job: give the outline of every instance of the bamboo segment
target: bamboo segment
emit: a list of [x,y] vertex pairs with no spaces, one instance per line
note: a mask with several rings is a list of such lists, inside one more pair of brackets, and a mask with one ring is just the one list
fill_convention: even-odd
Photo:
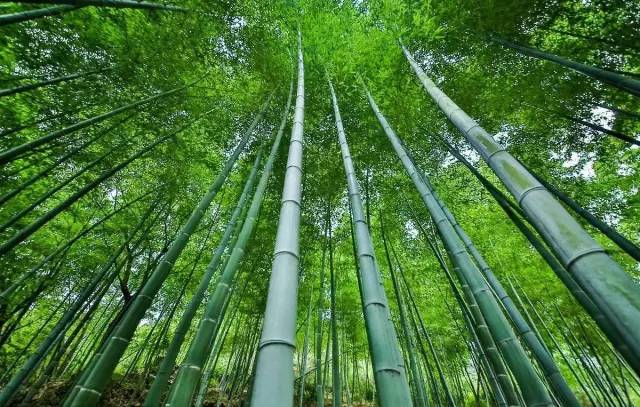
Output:
[[221,258],[230,240],[236,224],[256,180],[259,165],[262,155],[262,149],[260,149],[236,206],[225,229],[224,233],[209,263],[206,268],[196,289],[180,319],[165,355],[161,363],[143,405],[149,407],[159,405],[163,394],[167,387],[167,382],[173,370],[180,348],[191,325],[192,320],[200,305],[211,280],[218,267]]
[[412,404],[409,387],[397,337],[391,318],[388,303],[376,259],[368,224],[367,225],[354,167],[343,127],[336,96],[332,85],[329,81],[339,141],[341,149],[346,176],[351,210],[353,218],[355,242],[360,280],[360,289],[366,324],[367,335],[373,363],[377,395],[380,406],[408,406]]
[[260,338],[251,402],[251,406],[279,406],[292,405],[294,393],[293,357],[295,346],[295,334],[297,302],[299,255],[300,213],[301,212],[304,103],[304,67],[301,34],[298,30],[298,48],[297,52],[298,76],[295,110],[282,196],[282,201],[275,243],[275,247],[261,339]]
[[[640,287],[603,249],[569,214],[559,202],[510,154],[486,131],[460,108],[430,80],[413,58],[407,49],[403,46],[403,50],[407,59],[428,93],[451,122],[459,129],[501,180],[514,197],[529,219],[552,249],[562,264],[618,332],[608,337],[622,354],[640,354],[640,304]],[[636,372],[640,374],[640,364],[635,360],[626,358]]]
[[64,405],[77,407],[97,404],[105,388],[109,382],[112,374],[135,332],[139,322],[144,316],[181,253],[204,216],[206,211],[227,178],[238,157],[245,147],[256,126],[261,120],[269,104],[271,96],[265,102],[234,151],[225,164],[222,170],[207,192],[190,215],[161,261],[141,289],[139,294],[131,304],[107,341],[103,349],[85,373],[85,380],[75,386],[73,390],[66,400]]
[[519,385],[525,402],[530,405],[549,406],[554,405],[545,387],[541,381],[486,283],[442,209],[411,161],[404,148],[375,103],[369,92],[365,89],[370,104],[398,156],[408,173],[430,213],[449,254],[456,267],[454,268],[461,278],[461,283],[467,284],[481,311],[486,321],[490,331],[504,358]]
[[215,336],[216,331],[224,316],[225,305],[231,294],[231,287],[246,251],[246,246],[254,230],[263,198],[272,170],[285,127],[291,101],[293,86],[292,84],[287,103],[283,112],[283,116],[268,158],[259,181],[246,217],[232,251],[214,289],[208,298],[203,317],[197,330],[191,342],[187,353],[179,369],[166,405],[171,406],[186,407],[190,406],[200,380],[206,359]]

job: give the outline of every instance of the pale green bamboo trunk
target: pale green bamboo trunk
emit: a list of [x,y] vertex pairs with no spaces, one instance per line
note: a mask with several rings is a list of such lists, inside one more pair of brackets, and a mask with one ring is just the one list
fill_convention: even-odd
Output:
[[411,161],[400,141],[380,111],[367,89],[367,95],[370,104],[398,156],[416,187],[421,197],[430,213],[452,261],[456,265],[455,270],[460,272],[461,282],[467,284],[481,311],[487,323],[488,327],[506,362],[517,381],[524,399],[528,405],[545,406],[554,405],[544,385],[541,381],[492,293],[448,219]]
[[204,216],[206,211],[227,178],[238,157],[245,147],[256,126],[261,120],[269,104],[271,96],[265,102],[220,173],[207,192],[193,211],[168,249],[162,260],[150,276],[107,341],[102,352],[94,357],[94,363],[90,363],[90,370],[86,372],[86,379],[74,387],[64,404],[66,406],[80,407],[97,404],[103,392],[110,380],[112,374],[130,342],[140,321],[144,316],[181,253]]
[[[640,355],[640,287],[570,215],[562,205],[510,154],[486,131],[460,108],[430,80],[413,58],[407,49],[403,47],[404,54],[426,90],[446,116],[464,135],[510,191],[529,219],[552,249],[560,261],[618,332],[613,338],[609,335],[609,339],[614,343],[623,355]],[[640,373],[640,358],[626,358],[627,362],[632,366],[636,373]]]
[[339,141],[343,159],[354,226],[354,232],[360,282],[360,288],[368,340],[372,358],[378,401],[381,407],[412,406],[411,396],[399,345],[392,321],[386,296],[377,263],[368,225],[366,220],[353,164],[347,142],[333,86],[329,81]]
[[297,302],[299,255],[299,231],[302,190],[301,186],[302,176],[304,101],[304,68],[301,35],[298,31],[298,79],[294,119],[282,194],[282,203],[275,243],[274,256],[262,331],[257,358],[251,403],[253,407],[271,406],[276,407],[289,406],[293,404],[294,388],[293,359],[295,347],[295,337]]
[[202,375],[202,371],[214,339],[217,327],[223,319],[225,306],[231,294],[231,287],[246,251],[246,246],[253,232],[275,160],[283,133],[290,106],[293,86],[292,85],[283,114],[282,120],[269,155],[246,217],[235,244],[224,269],[213,291],[208,299],[204,314],[199,326],[191,342],[186,355],[179,369],[166,404],[167,406],[188,407],[192,402]]

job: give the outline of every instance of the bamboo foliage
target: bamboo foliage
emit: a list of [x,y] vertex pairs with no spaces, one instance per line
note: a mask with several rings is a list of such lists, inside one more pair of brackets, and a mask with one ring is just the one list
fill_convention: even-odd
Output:
[[522,54],[536,58],[550,61],[569,68],[585,75],[606,83],[631,93],[640,97],[640,81],[608,70],[595,67],[580,63],[546,52],[541,51],[534,48],[523,46],[492,35],[487,37],[491,41],[516,51]]
[[94,357],[94,361],[85,373],[85,379],[74,387],[72,392],[65,401],[65,406],[82,406],[96,403],[110,379],[112,373],[127,347],[136,329],[139,322],[143,317],[174,265],[176,260],[184,249],[188,242],[190,237],[204,216],[206,211],[227,178],[238,157],[245,147],[256,126],[261,120],[269,104],[271,96],[265,102],[218,176],[191,214],[159,264],[153,272],[111,335],[101,351]]
[[399,345],[391,319],[388,303],[382,284],[382,279],[377,264],[368,225],[365,219],[363,207],[353,165],[346,138],[333,85],[329,82],[338,136],[344,164],[351,207],[360,282],[361,298],[364,311],[367,332],[374,370],[378,401],[381,406],[390,406],[411,405],[411,397]]
[[[597,306],[617,332],[608,334],[609,338],[623,355],[640,354],[640,325],[634,322],[640,320],[640,288],[613,259],[608,256],[597,242],[587,234],[584,230],[537,180],[512,156],[431,81],[413,58],[407,49],[403,45],[403,50],[407,59],[427,92],[451,122],[458,128],[510,191],[528,218],[536,227],[566,269],[577,283]],[[636,372],[640,372],[640,366],[637,360],[626,358]]]
[[178,353],[191,325],[192,320],[204,297],[206,291],[214,274],[217,270],[221,258],[231,238],[232,233],[244,208],[256,180],[259,166],[262,156],[262,148],[260,148],[237,204],[232,213],[223,235],[212,257],[203,274],[196,290],[180,319],[179,323],[174,332],[171,342],[159,367],[144,404],[149,407],[159,405],[163,394],[167,387],[167,382],[173,370]]
[[[640,100],[632,85],[640,79],[634,22],[637,8],[633,0],[620,0],[613,9],[602,2],[508,2],[477,7],[474,0],[459,0],[417,7],[415,1],[177,2],[169,0],[0,0],[0,333],[0,406],[263,406],[267,407],[464,406],[633,406],[640,402],[639,272],[638,197]],[[487,133],[433,83],[467,109],[476,101],[496,134]],[[493,44],[487,36],[459,39],[472,30],[499,35],[517,43]],[[415,46],[415,61],[407,48],[397,47],[399,34]],[[424,105],[425,89],[439,107]]]
[[212,111],[208,111],[172,132],[168,134],[158,138],[147,146],[142,148],[122,162],[107,170],[102,172],[99,176],[76,191],[60,203],[17,232],[9,239],[0,245],[0,256],[12,251],[19,244],[31,236],[47,223],[82,198],[88,193],[98,187],[106,180],[112,177],[136,160],[148,153],[160,145],[173,138],[178,134],[202,118]]
[[298,44],[297,57],[298,71],[295,110],[282,196],[282,202],[275,242],[274,256],[265,312],[255,371],[251,402],[251,406],[277,406],[288,405],[293,402],[293,355],[295,347],[295,333],[297,301],[299,254],[299,233],[302,192],[301,184],[302,178],[303,129],[304,115],[304,66],[302,48],[302,35],[298,30]]
[[[85,306],[87,301],[98,285],[105,280],[114,279],[116,274],[111,270],[118,258],[123,252],[132,238],[143,226],[148,219],[156,205],[152,205],[141,218],[137,225],[133,228],[127,240],[118,247],[100,270],[94,274],[92,278],[89,282],[82,290],[74,301],[71,307],[67,309],[62,317],[40,345],[36,352],[32,354],[22,367],[11,379],[9,383],[5,386],[0,394],[0,405],[3,406],[8,404],[21,385],[34,371],[54,345],[62,339],[64,330],[68,328],[70,324],[82,307]],[[152,225],[152,222],[147,228]]]
[[127,104],[105,113],[83,120],[59,130],[54,131],[46,135],[39,138],[22,144],[0,152],[0,165],[9,163],[19,158],[22,154],[35,148],[92,125],[101,122],[117,115],[121,113],[149,103],[155,100],[169,96],[185,90],[189,86],[182,86]]
[[170,406],[189,406],[195,394],[196,389],[201,377],[201,373],[217,329],[224,316],[225,305],[228,301],[236,275],[246,251],[246,247],[255,227],[258,215],[284,131],[290,107],[293,90],[292,83],[289,94],[283,113],[282,119],[278,129],[268,158],[259,181],[246,217],[230,255],[213,291],[208,298],[203,317],[190,345],[184,360],[179,369],[166,404]]
[[404,148],[377,106],[370,93],[365,88],[370,105],[398,156],[417,189],[428,210],[445,245],[462,283],[467,285],[483,315],[491,333],[513,375],[518,383],[524,399],[527,404],[541,405],[554,405],[544,385],[539,378],[506,318],[502,312],[495,298],[451,224],[408,156]]

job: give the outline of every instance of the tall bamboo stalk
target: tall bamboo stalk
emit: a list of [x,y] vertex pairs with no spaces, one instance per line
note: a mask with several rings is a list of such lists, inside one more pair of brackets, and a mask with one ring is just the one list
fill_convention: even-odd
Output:
[[554,392],[564,406],[579,407],[579,403],[555,363],[551,355],[544,344],[531,328],[514,303],[480,252],[441,199],[429,181],[426,175],[423,175],[423,180],[462,242],[489,284],[495,295],[499,299],[510,318],[519,335],[524,341],[537,361]]
[[381,406],[408,406],[412,404],[411,396],[399,345],[385,293],[364,211],[354,168],[346,138],[333,85],[329,79],[329,86],[331,94],[338,136],[346,175],[349,198],[353,219],[353,223],[360,281],[361,296],[369,345],[373,363],[378,401]]
[[531,405],[553,405],[550,396],[519,342],[514,332],[499,306],[496,299],[492,293],[455,230],[409,157],[397,136],[378,108],[369,91],[365,89],[370,105],[398,156],[417,189],[434,222],[441,238],[454,265],[462,284],[467,284],[481,311],[487,323],[488,327],[506,362],[518,383],[525,402]]
[[379,212],[381,235],[388,267],[392,278],[392,282],[396,299],[402,329],[410,364],[410,368],[416,402],[417,407],[427,407],[429,403],[424,385],[424,379],[419,369],[419,365],[414,351],[416,347],[413,334],[410,329],[407,319],[406,312],[395,268],[392,262],[389,252],[382,214]]
[[553,62],[571,69],[588,76],[626,91],[640,97],[640,80],[634,79],[609,70],[598,68],[577,62],[546,52],[533,48],[517,44],[497,37],[492,35],[486,38],[491,41],[512,49],[524,55]]
[[446,143],[449,150],[456,158],[468,168],[491,194],[514,224],[532,245],[578,302],[593,319],[612,342],[614,346],[627,361],[635,361],[629,365],[640,364],[640,355],[631,353],[627,347],[621,342],[621,338],[617,333],[616,329],[597,306],[584,291],[560,262],[547,248],[544,244],[524,222],[527,218],[517,205],[505,196],[503,192],[493,185],[483,176],[456,150],[450,144]]
[[[330,277],[330,309],[331,315],[330,326],[332,350],[332,407],[340,407],[342,404],[342,392],[340,368],[340,358],[336,309],[336,282],[334,266],[334,259],[333,242],[331,221],[329,221],[328,236],[329,265]],[[329,208],[329,219],[331,219],[331,212]]]
[[[619,344],[618,348],[622,354],[640,354],[640,304],[640,287],[570,215],[534,177],[486,131],[460,108],[430,80],[413,58],[407,49],[403,46],[403,50],[407,59],[428,93],[453,124],[459,129],[511,192],[529,219],[534,224],[550,247],[554,250],[561,263],[597,306],[618,332],[608,339]],[[627,359],[637,373],[640,373],[640,366],[636,361]]]
[[174,368],[176,359],[196,313],[204,297],[205,293],[214,274],[218,267],[221,258],[228,244],[239,217],[252,190],[256,179],[260,161],[262,156],[262,148],[260,148],[241,194],[229,220],[222,237],[213,255],[204,272],[196,289],[182,315],[179,322],[174,331],[173,336],[150,388],[144,403],[145,407],[159,406],[163,394],[167,387],[167,382]]
[[250,206],[234,247],[220,276],[213,291],[209,296],[203,316],[191,342],[186,355],[179,369],[166,404],[167,406],[188,407],[191,403],[197,388],[207,356],[211,348],[216,329],[224,317],[225,306],[231,293],[231,287],[246,251],[246,246],[254,230],[259,212],[283,134],[291,102],[293,86],[292,85],[289,94],[279,127],[268,158],[257,186]]
[[302,361],[300,369],[300,382],[298,394],[299,398],[299,407],[303,407],[306,372],[307,364],[309,341],[311,322],[312,300],[313,297],[312,292],[309,295],[305,325],[305,329],[303,346],[302,355]]
[[70,5],[60,5],[56,6],[48,7],[24,11],[8,14],[0,15],[0,26],[7,25],[40,18],[59,15],[71,11],[81,8],[86,6]]
[[256,116],[234,151],[225,164],[222,170],[182,227],[177,237],[171,244],[163,258],[144,285],[119,323],[107,340],[103,350],[94,356],[94,361],[86,372],[85,379],[81,384],[76,385],[65,401],[65,406],[79,407],[96,404],[110,380],[112,374],[135,332],[139,322],[144,316],[171,270],[176,261],[204,216],[206,211],[227,178],[238,157],[245,147],[256,126],[261,120],[271,100],[271,95],[264,103],[261,110]]
[[87,5],[100,7],[121,8],[147,9],[152,10],[188,11],[187,9],[171,5],[163,1],[152,2],[137,0],[19,0],[20,3],[33,4],[52,4]]
[[291,405],[293,403],[294,389],[293,358],[295,347],[295,337],[297,302],[299,255],[299,244],[301,201],[302,190],[301,186],[302,174],[304,103],[304,67],[301,34],[298,30],[298,48],[297,52],[298,76],[294,119],[282,194],[282,201],[276,237],[273,261],[261,338],[259,344],[251,402],[251,406],[258,407]]
[[0,165],[11,162],[19,158],[22,154],[35,148],[92,125],[100,122],[136,107],[144,105],[158,99],[175,94],[187,88],[188,85],[175,88],[122,106],[105,113],[97,115],[73,124],[64,128],[52,132],[44,136],[39,138],[8,149],[0,152]]

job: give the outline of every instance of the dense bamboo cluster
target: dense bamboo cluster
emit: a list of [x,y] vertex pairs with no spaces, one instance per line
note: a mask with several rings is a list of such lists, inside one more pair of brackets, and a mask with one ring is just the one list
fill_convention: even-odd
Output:
[[[0,81],[0,119],[0,265],[0,406],[35,405],[254,406],[564,406],[628,406],[640,404],[640,236],[633,228],[639,187],[633,175],[640,171],[637,74],[584,63],[537,46],[523,46],[525,36],[470,31],[466,17],[452,18],[445,4],[414,11],[402,1],[331,5],[311,0],[260,7],[244,1],[232,6],[121,0],[29,0],[6,6],[0,24],[10,39],[2,42],[13,73]],[[441,38],[447,20],[478,47],[541,64],[528,68],[561,90],[566,79],[553,79],[553,69],[578,73],[572,92],[589,99],[588,112],[605,110],[616,119],[610,124],[568,104],[521,103],[521,115],[477,109],[470,100],[487,98],[508,106],[509,89],[488,90],[453,69],[476,55],[450,52],[450,38]],[[578,22],[582,5],[572,5],[532,31],[601,45],[636,69],[633,42],[565,31],[565,22]],[[575,145],[587,146],[579,160],[591,160],[590,178],[601,181],[622,204],[603,213],[594,210],[603,198],[580,177],[554,177],[544,161],[557,160],[566,169]],[[42,58],[59,54],[78,38],[63,39],[84,19],[107,22],[102,39],[87,43],[78,58],[43,70]],[[541,130],[525,118],[530,114],[556,118],[558,123],[585,130],[584,140],[544,138],[549,146],[527,139]],[[36,53],[43,40],[56,38],[55,45]],[[139,38],[157,47],[136,46]],[[503,71],[524,69],[513,62]],[[617,158],[626,164],[610,169]]]

